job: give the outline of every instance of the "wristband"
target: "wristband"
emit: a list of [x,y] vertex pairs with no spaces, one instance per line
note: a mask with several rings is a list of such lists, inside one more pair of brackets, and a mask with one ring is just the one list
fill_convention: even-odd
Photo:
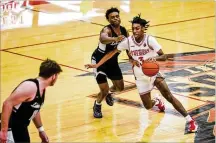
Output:
[[38,128],[37,128],[39,132],[43,132],[44,130],[43,126],[42,126]]

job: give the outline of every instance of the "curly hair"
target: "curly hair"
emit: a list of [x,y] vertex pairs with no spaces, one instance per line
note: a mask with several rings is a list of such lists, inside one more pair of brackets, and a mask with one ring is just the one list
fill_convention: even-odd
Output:
[[151,21],[146,21],[146,20],[141,18],[141,14],[138,14],[138,16],[135,16],[132,21],[130,21],[132,24],[137,23],[135,24],[140,24],[141,26],[145,28],[145,30],[147,30],[149,26],[149,22]]
[[120,11],[116,8],[112,7],[111,8],[107,10],[105,16],[108,21],[108,18],[110,17],[108,17],[110,13],[115,12],[117,12],[119,15]]

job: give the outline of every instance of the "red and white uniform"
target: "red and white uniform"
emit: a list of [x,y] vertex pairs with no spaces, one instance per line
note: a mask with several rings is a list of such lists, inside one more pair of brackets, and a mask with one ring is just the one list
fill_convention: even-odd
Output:
[[[145,35],[142,41],[139,43],[136,42],[135,39],[133,35],[129,37],[124,39],[117,47],[118,50],[120,51],[124,50],[128,50],[133,59],[141,63],[142,65],[142,60],[144,60],[158,56],[157,52],[161,49],[161,45],[157,42],[155,38],[149,35],[145,34]],[[145,75],[144,74],[142,71],[142,67],[140,66],[141,67],[134,66],[133,69],[134,74],[136,81],[136,85],[138,89],[140,95],[150,92],[153,89],[155,80],[158,75],[152,76],[154,77],[149,77]]]

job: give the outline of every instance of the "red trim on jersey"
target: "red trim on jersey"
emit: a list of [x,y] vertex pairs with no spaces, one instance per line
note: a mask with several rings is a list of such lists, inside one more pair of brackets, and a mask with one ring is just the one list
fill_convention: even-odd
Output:
[[139,43],[137,43],[133,35],[131,36],[132,38],[131,39],[133,40],[134,44],[138,45],[136,46],[140,46],[144,43],[146,35],[145,33],[143,40]]

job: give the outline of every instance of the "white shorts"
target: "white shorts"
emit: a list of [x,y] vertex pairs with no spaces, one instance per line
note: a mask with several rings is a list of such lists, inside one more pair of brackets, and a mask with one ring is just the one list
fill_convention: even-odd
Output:
[[141,69],[141,68],[135,66],[133,69],[134,75],[136,79],[136,84],[139,94],[141,95],[151,92],[151,91],[154,87],[154,84],[156,77],[162,77],[160,73],[159,73],[156,75],[152,77],[147,77],[149,76],[144,75]]
[[146,75],[144,79],[144,76],[143,79],[136,80],[136,84],[139,94],[141,95],[151,92],[151,90],[152,90],[154,86],[154,82],[156,78],[156,76],[152,77],[148,77]]

